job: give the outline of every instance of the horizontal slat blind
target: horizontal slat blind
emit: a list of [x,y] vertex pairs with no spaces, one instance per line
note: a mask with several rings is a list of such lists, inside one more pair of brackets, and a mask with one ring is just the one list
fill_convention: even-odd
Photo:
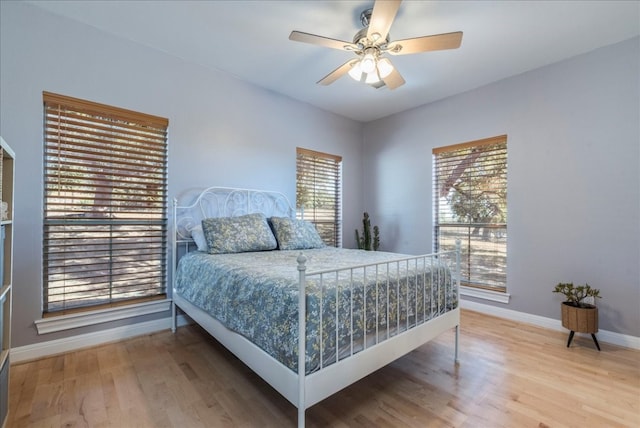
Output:
[[507,229],[507,146],[506,135],[483,140],[433,149],[434,173],[434,251],[453,249],[458,238],[462,241],[463,250],[462,265],[463,281],[467,285],[506,291]]
[[318,231],[324,242],[328,245],[337,247],[341,246],[341,166],[342,158],[339,156],[323,153],[297,147],[297,181],[296,204],[299,213],[304,212],[304,219],[313,223]]
[[44,312],[48,313],[88,306],[108,304],[126,300],[160,295],[166,292],[167,211],[167,119],[45,92],[44,96],[44,231],[43,253]]

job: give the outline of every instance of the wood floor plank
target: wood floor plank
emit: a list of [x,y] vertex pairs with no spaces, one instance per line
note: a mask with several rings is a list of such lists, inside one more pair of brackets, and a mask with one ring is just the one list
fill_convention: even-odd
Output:
[[[603,343],[599,353],[588,336],[575,338],[571,347],[566,347],[567,334],[462,310],[460,365],[453,363],[453,330],[448,332],[307,410],[307,427],[469,427],[569,427],[640,427],[640,352]],[[188,428],[211,427],[294,427],[298,411],[291,404],[199,327],[193,325],[180,328],[175,334],[167,331],[11,366],[9,427],[173,427]]]

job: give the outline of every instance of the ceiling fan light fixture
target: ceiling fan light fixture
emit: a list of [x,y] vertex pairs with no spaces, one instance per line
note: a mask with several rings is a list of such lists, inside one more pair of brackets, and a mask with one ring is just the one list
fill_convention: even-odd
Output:
[[377,62],[375,57],[372,53],[368,52],[364,56],[360,62],[361,71],[368,74],[374,72],[376,68],[376,62]]
[[377,64],[377,68],[379,76],[383,79],[389,76],[393,70],[394,68],[391,62],[388,58],[380,58]]
[[378,75],[377,71],[374,70],[373,72],[369,73],[368,73],[366,78],[365,83],[369,85],[374,85],[380,82],[380,78]]
[[348,72],[349,76],[353,78],[353,79],[357,81],[361,81],[363,74],[363,72],[361,66],[361,61],[356,61],[351,67],[351,68]]

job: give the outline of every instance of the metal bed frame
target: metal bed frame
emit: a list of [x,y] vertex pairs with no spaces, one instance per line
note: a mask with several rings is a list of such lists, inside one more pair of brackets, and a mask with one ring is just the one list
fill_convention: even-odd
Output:
[[[197,194],[192,202],[181,206],[175,198],[173,208],[172,259],[174,271],[173,279],[174,283],[172,302],[172,332],[176,331],[177,308],[179,308],[221,343],[288,400],[298,409],[298,427],[304,427],[306,409],[431,340],[450,328],[455,328],[455,362],[458,363],[458,350],[460,315],[459,301],[460,271],[460,245],[458,241],[455,251],[411,257],[400,257],[387,262],[356,266],[327,271],[307,272],[306,258],[302,252],[297,258],[299,277],[298,320],[299,326],[298,349],[298,372],[294,372],[243,336],[228,329],[216,319],[178,294],[175,289],[177,263],[180,256],[190,251],[195,247],[190,231],[205,218],[235,216],[259,212],[267,217],[278,216],[295,218],[295,211],[285,196],[277,192],[219,187],[210,187]],[[424,306],[421,321],[416,313],[414,323],[409,322],[410,314],[406,313],[406,329],[393,335],[387,330],[379,335],[377,330],[372,344],[368,344],[365,336],[361,350],[354,351],[352,334],[350,354],[345,357],[336,352],[336,361],[327,365],[322,364],[322,356],[319,369],[307,374],[305,369],[306,343],[306,304],[305,283],[310,278],[320,281],[350,270],[352,275],[355,269],[368,269],[377,281],[378,273],[404,266],[432,263],[437,260],[439,264],[448,259],[452,274],[444,278],[455,290],[456,307],[443,313],[439,307],[433,315],[433,298],[431,298],[431,311],[428,315]],[[376,305],[376,319],[389,314],[378,314]],[[336,328],[336,345],[340,338]],[[423,297],[427,295],[423,281]],[[439,289],[428,293],[441,293]],[[407,311],[410,302],[407,296]]]

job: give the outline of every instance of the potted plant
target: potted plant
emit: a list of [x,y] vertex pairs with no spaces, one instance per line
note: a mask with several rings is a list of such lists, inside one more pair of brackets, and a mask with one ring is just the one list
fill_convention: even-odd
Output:
[[[569,348],[575,332],[591,334],[596,347],[600,351],[599,345],[595,335],[598,331],[598,310],[595,304],[595,299],[600,297],[600,290],[592,288],[587,284],[583,285],[575,286],[571,283],[558,283],[552,292],[561,294],[565,296],[565,300],[561,306],[561,312],[562,326],[570,330],[567,346]],[[584,302],[586,298],[592,298],[593,304]]]

